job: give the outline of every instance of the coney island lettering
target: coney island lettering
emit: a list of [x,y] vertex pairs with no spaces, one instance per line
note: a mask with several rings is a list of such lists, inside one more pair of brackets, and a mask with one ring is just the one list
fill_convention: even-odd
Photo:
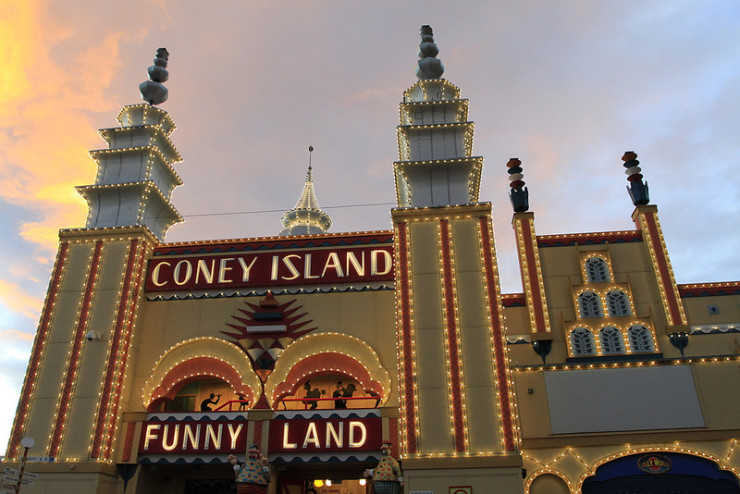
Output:
[[315,419],[274,420],[270,422],[269,447],[270,452],[299,453],[329,451],[337,452],[342,451],[370,451],[379,450],[381,446],[382,426],[380,417],[349,419]]
[[144,422],[139,448],[139,454],[183,454],[206,453],[221,453],[246,450],[247,436],[247,421],[175,421],[171,422]]
[[150,261],[147,276],[146,287],[149,292],[160,292],[278,286],[389,281],[393,280],[392,246],[373,246],[356,248],[303,251],[290,251],[224,255],[155,258]]

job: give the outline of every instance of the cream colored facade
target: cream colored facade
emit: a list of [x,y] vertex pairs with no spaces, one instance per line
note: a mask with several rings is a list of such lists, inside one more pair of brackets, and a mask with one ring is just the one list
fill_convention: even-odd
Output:
[[[523,206],[521,161],[509,161],[516,238],[524,293],[501,294],[490,205],[478,196],[483,159],[472,154],[473,126],[459,88],[442,78],[430,29],[423,29],[419,81],[404,92],[398,134],[400,159],[393,165],[398,203],[389,230],[177,243],[162,242],[166,227],[151,210],[162,207],[173,221],[179,218],[168,197],[178,180],[170,165],[179,158],[167,136],[174,126],[164,111],[141,104],[123,108],[116,131],[133,139],[109,138],[110,149],[96,154],[102,171],[121,162],[147,172],[126,182],[101,182],[84,190],[92,211],[86,228],[63,231],[4,466],[17,467],[23,455],[22,437],[35,438],[26,470],[40,476],[22,493],[78,492],[91,493],[163,493],[231,492],[233,476],[225,454],[245,455],[248,444],[257,443],[271,463],[270,493],[303,494],[312,480],[333,479],[343,483],[315,488],[318,493],[365,494],[361,472],[378,462],[380,439],[391,439],[404,472],[404,493],[612,493],[625,481],[633,491],[666,492],[673,481],[703,492],[739,492],[740,445],[740,282],[676,285],[655,207],[635,195],[634,230],[537,236],[535,214]],[[102,225],[112,215],[107,199],[120,192],[140,213],[130,224]],[[634,169],[636,155],[628,153],[625,160]]]

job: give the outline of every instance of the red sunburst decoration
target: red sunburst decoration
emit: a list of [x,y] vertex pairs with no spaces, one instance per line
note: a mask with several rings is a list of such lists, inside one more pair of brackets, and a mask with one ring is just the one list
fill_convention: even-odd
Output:
[[236,332],[221,331],[244,350],[249,357],[255,371],[262,379],[262,374],[266,377],[274,368],[275,362],[282,353],[286,346],[299,337],[304,335],[318,328],[312,327],[305,328],[313,321],[305,318],[307,312],[299,312],[303,307],[297,304],[297,299],[293,299],[281,304],[274,298],[272,293],[268,292],[258,305],[244,301],[246,308],[237,309],[242,315],[232,316],[236,323],[226,323]]

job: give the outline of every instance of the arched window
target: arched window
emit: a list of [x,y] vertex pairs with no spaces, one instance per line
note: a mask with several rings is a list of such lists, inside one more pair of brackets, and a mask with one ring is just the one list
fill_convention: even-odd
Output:
[[593,334],[587,328],[577,328],[572,331],[570,336],[572,352],[574,356],[579,356],[594,355],[596,346]]
[[631,315],[631,311],[629,297],[623,292],[619,290],[613,290],[608,293],[606,297],[609,314],[611,316],[627,316]]
[[628,333],[630,343],[632,352],[655,352],[651,333],[649,329],[642,325],[634,325],[629,328]]
[[608,266],[605,260],[599,257],[591,257],[586,261],[585,265],[588,282],[605,282],[610,281],[610,278]]
[[583,318],[588,318],[603,317],[603,311],[601,301],[596,293],[589,291],[585,291],[578,296],[578,303],[580,315]]
[[603,354],[617,354],[625,352],[622,335],[620,331],[616,328],[611,326],[606,326],[600,330],[600,341]]

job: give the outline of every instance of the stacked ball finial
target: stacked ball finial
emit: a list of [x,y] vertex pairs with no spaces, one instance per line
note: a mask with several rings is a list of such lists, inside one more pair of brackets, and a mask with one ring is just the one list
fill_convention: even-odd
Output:
[[421,41],[418,53],[419,59],[416,70],[416,74],[419,79],[439,79],[442,75],[444,71],[444,67],[441,61],[435,57],[439,52],[438,48],[434,42],[432,27],[425,25],[421,27]]
[[649,192],[647,184],[642,182],[643,175],[640,173],[641,171],[636,153],[632,151],[626,151],[621,159],[624,161],[625,173],[628,175],[627,180],[631,183],[627,188],[634,205],[645,205],[649,203]]
[[510,199],[515,212],[525,212],[529,209],[528,198],[528,191],[523,180],[523,176],[521,162],[518,158],[511,158],[507,163],[511,190],[510,195]]
[[150,80],[141,83],[139,87],[142,99],[152,105],[157,105],[166,101],[168,97],[168,90],[162,83],[167,81],[169,76],[167,69],[166,70],[169,54],[166,48],[159,48],[156,53],[154,64],[148,68],[148,72]]

